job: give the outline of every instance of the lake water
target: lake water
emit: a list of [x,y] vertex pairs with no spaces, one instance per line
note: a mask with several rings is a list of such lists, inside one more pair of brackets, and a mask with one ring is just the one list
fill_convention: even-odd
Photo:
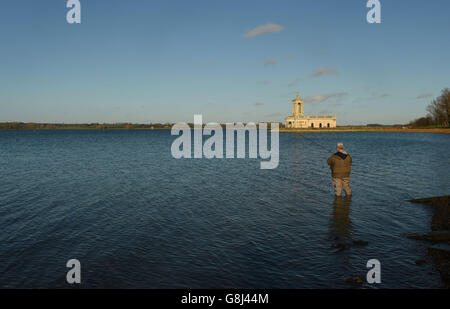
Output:
[[[260,170],[260,159],[172,159],[170,148],[173,138],[167,130],[121,131],[0,131],[0,288],[72,287],[66,283],[66,261],[75,258],[81,261],[82,287],[109,288],[346,288],[345,279],[356,274],[365,277],[367,260],[374,258],[381,262],[382,283],[376,286],[364,284],[368,288],[437,288],[442,286],[439,274],[430,263],[415,265],[416,260],[427,259],[427,244],[404,237],[409,233],[425,233],[430,230],[431,212],[426,206],[407,203],[407,199],[450,194],[450,135],[415,133],[317,133],[306,134],[280,133],[280,164],[276,170]],[[326,161],[337,141],[342,141],[353,158],[352,186],[354,193],[351,200],[335,200],[332,190],[330,174]],[[339,245],[350,243],[355,240],[368,241],[368,245],[339,250]],[[331,149],[328,153],[316,143]]]

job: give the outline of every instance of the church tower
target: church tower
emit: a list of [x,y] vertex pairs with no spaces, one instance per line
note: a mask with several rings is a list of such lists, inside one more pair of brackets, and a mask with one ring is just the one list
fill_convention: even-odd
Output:
[[298,91],[296,97],[292,101],[292,115],[285,118],[285,128],[308,128],[313,129],[332,128],[336,128],[336,116],[304,116],[304,101],[300,97]]
[[300,97],[298,91],[297,94],[296,98],[292,100],[292,114],[294,118],[302,117],[304,116],[303,103],[304,103],[302,99]]

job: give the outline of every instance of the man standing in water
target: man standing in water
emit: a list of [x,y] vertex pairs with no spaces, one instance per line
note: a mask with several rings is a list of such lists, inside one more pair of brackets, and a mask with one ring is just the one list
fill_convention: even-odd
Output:
[[342,190],[344,190],[347,196],[351,196],[352,192],[350,185],[350,176],[352,160],[351,156],[344,150],[344,145],[341,143],[337,143],[337,152],[328,158],[327,162],[331,169],[332,173],[332,183],[334,187],[335,191],[335,195],[339,197],[342,195]]

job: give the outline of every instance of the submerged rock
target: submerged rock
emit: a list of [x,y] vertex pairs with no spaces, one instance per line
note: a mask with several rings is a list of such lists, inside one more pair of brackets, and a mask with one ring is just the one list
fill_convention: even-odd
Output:
[[338,253],[346,250],[351,248],[351,244],[347,243],[339,243],[331,245],[331,248],[336,249],[338,249],[333,253]]
[[447,196],[442,196],[410,200],[410,202],[414,203],[427,204],[431,206],[434,210],[431,229],[434,231],[441,230],[450,230],[450,195],[445,195]]
[[436,268],[440,272],[441,278],[444,283],[446,288],[450,288],[450,250],[447,248],[431,247],[429,248],[428,249],[428,254],[432,257],[434,264]]
[[356,241],[346,242],[342,242],[331,245],[331,248],[336,249],[335,253],[338,253],[343,251],[349,249],[354,246],[364,246],[368,245],[368,243],[367,241],[359,240],[354,240]]
[[368,245],[368,241],[359,240],[355,240],[354,242],[353,240],[353,245],[358,246],[364,246]]
[[415,263],[417,265],[421,265],[426,263],[426,261],[422,259],[418,259],[420,260],[416,260]]
[[423,240],[422,236],[420,234],[412,233],[414,234],[409,234],[408,233],[407,238],[417,240]]
[[346,279],[345,282],[345,283],[355,285],[360,285],[364,283],[364,280],[362,276],[353,276],[351,277]]
[[[443,196],[420,199],[410,200],[410,202],[416,203],[427,204],[431,206],[433,210],[433,215],[431,227],[432,231],[424,235],[414,234],[407,235],[408,238],[430,242],[433,244],[440,244],[428,248],[428,254],[432,259],[434,265],[439,272],[440,272],[441,278],[447,288],[450,288],[450,195]],[[420,265],[418,260],[416,263]]]
[[427,241],[433,243],[450,243],[450,231],[433,231],[424,235],[417,234],[415,233],[407,235],[408,238],[416,240],[420,240]]

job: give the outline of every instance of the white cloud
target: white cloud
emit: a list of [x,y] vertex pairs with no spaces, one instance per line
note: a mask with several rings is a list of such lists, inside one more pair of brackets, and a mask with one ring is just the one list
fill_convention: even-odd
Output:
[[251,30],[244,34],[244,37],[247,38],[253,37],[264,34],[272,33],[276,33],[281,31],[285,28],[277,24],[269,23],[265,25],[261,25]]
[[304,101],[307,102],[319,102],[317,103],[323,102],[331,98],[340,98],[347,95],[349,93],[343,92],[341,92],[339,93],[326,94],[322,95],[321,94],[305,98]]

